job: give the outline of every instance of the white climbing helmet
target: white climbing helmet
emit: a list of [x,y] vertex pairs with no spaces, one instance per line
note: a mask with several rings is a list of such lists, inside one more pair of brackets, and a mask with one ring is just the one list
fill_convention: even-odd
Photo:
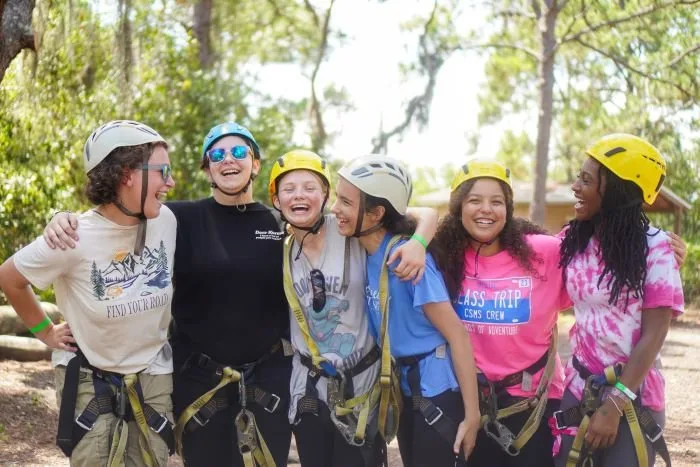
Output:
[[403,163],[395,159],[382,155],[373,154],[355,159],[341,168],[337,173],[364,193],[379,198],[385,198],[399,214],[405,215],[412,192],[412,183],[410,174]]
[[123,120],[117,120],[106,123],[95,130],[90,136],[85,143],[83,156],[86,174],[94,168],[114,150],[120,147],[136,146],[142,144],[160,142],[165,143],[165,140],[154,130],[146,125],[135,121]]

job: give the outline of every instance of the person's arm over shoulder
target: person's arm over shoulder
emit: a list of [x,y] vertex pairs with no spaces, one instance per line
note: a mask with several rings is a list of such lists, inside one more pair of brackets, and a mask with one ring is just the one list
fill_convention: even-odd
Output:
[[649,250],[647,257],[647,275],[644,285],[644,298],[643,309],[651,309],[664,307],[672,309],[674,318],[684,312],[684,298],[679,266],[675,259],[672,248],[666,233],[660,230],[655,234],[652,228],[648,234]]

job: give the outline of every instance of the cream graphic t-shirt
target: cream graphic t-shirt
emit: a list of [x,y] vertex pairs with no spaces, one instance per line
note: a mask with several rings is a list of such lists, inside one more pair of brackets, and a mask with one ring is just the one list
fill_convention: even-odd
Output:
[[[174,214],[164,205],[157,218],[148,220],[145,248],[140,256],[133,252],[138,227],[117,225],[92,210],[79,215],[78,240],[76,249],[50,249],[42,236],[15,254],[14,261],[17,270],[37,288],[45,289],[54,284],[57,304],[68,323],[80,349],[91,364],[104,370],[126,374],[144,370],[151,374],[167,374],[172,372],[172,354],[166,337],[171,316],[172,276],[177,224]],[[73,356],[71,352],[55,351],[53,358],[53,365],[66,365]]]

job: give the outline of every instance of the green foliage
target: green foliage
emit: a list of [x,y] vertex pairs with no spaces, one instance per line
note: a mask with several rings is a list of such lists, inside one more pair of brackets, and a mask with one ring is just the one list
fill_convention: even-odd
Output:
[[[251,128],[263,151],[263,166],[253,190],[256,198],[267,203],[267,178],[271,160],[291,148],[295,124],[304,118],[305,103],[273,98],[255,90],[256,71],[267,63],[293,60],[303,64],[309,63],[318,34],[306,6],[291,0],[264,3],[248,0],[237,2],[214,2],[212,34],[216,65],[204,70],[199,61],[199,45],[191,30],[191,3],[165,0],[156,7],[148,0],[133,0],[130,18],[133,64],[125,75],[123,42],[115,19],[92,1],[52,2],[39,0],[35,13],[38,53],[26,52],[12,63],[0,87],[0,262],[38,236],[51,213],[58,208],[79,211],[89,207],[83,192],[85,181],[82,165],[83,143],[94,128],[108,120],[120,118],[139,120],[155,128],[168,140],[176,185],[170,199],[193,199],[211,195],[206,175],[199,169],[202,139],[210,127],[225,120],[235,120]],[[341,90],[329,91],[328,99],[341,106],[345,96]]]
[[681,271],[682,276],[685,300],[687,304],[700,302],[700,243],[687,245],[687,257]]

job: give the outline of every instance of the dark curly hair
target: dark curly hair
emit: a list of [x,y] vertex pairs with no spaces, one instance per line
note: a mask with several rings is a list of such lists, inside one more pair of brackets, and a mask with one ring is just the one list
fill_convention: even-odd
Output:
[[385,213],[380,222],[382,226],[392,235],[409,235],[414,233],[416,228],[416,222],[410,218],[397,212],[388,200],[362,193],[365,198],[365,212],[368,212],[380,206],[384,207]]
[[[641,189],[632,182],[623,180],[601,165],[599,169],[599,189],[602,199],[600,211],[589,220],[581,221],[573,220],[568,223],[568,228],[560,248],[562,273],[566,281],[566,268],[576,255],[583,252],[594,235],[599,241],[599,253],[603,258],[604,268],[597,284],[599,289],[605,277],[609,275],[606,285],[610,290],[609,304],[615,304],[624,292],[626,308],[631,293],[636,298],[644,298],[643,286],[647,275],[647,266],[646,261],[649,249],[647,239],[650,222],[642,208],[643,195]],[[602,193],[600,183],[605,179],[605,188]]]
[[85,191],[88,200],[95,205],[100,205],[112,203],[118,200],[118,189],[124,177],[128,171],[138,169],[149,160],[154,150],[158,147],[163,147],[167,150],[167,144],[160,142],[121,147],[115,149],[87,174],[88,180]]
[[[464,258],[466,249],[470,246],[471,237],[464,227],[462,221],[462,202],[474,186],[476,179],[465,181],[456,191],[451,194],[448,213],[441,221],[436,235],[430,246],[430,250],[443,274],[451,299],[454,300],[458,298],[463,280],[467,272]],[[512,191],[505,183],[498,181],[506,197],[506,221],[503,229],[498,236],[501,245],[524,269],[532,273],[534,277],[545,280],[536,270],[533,262],[542,263],[543,259],[535,253],[525,239],[527,234],[548,234],[545,229],[525,219],[513,216],[514,206]]]

